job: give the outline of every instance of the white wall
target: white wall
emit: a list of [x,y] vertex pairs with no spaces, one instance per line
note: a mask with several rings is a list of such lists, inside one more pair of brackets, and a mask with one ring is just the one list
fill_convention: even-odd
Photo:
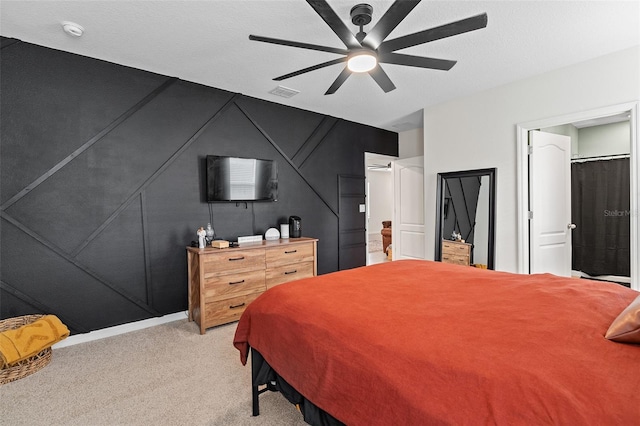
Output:
[[435,239],[436,173],[472,169],[496,167],[496,269],[517,272],[517,183],[516,124],[522,123],[640,100],[640,45],[632,48],[482,92],[474,95],[424,109],[425,232],[426,258],[433,259]]
[[417,129],[413,129],[398,133],[399,157],[401,159],[422,156],[424,151],[424,130],[421,128]]
[[556,126],[540,129],[545,132],[563,135],[571,137],[571,154],[572,158],[578,158],[604,156],[626,154],[630,154],[631,130],[630,121],[620,122],[580,128],[580,130],[571,124]]
[[578,157],[589,157],[613,155],[630,153],[630,121],[596,126],[578,129]]

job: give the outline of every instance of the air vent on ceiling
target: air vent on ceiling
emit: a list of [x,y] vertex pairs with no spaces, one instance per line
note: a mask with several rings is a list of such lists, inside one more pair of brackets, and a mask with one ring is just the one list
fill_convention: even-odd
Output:
[[301,92],[300,91],[282,86],[277,86],[277,87],[270,91],[269,93],[282,97],[286,98],[290,98],[295,95],[296,95]]

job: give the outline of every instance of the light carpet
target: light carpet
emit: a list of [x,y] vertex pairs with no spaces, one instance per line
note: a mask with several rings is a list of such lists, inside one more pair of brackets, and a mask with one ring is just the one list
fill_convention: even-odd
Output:
[[53,360],[47,367],[20,380],[0,386],[0,423],[8,425],[250,425],[306,425],[300,413],[279,393],[266,392],[260,396],[260,416],[251,416],[251,368],[240,363],[238,351],[233,347],[232,342],[237,323],[230,324],[209,329],[205,335],[200,335],[197,326],[185,319],[109,338],[53,350]]
[[371,253],[378,253],[378,252],[382,253],[383,244],[382,243],[382,239],[381,235],[377,234],[371,234],[369,235],[368,246],[368,252]]

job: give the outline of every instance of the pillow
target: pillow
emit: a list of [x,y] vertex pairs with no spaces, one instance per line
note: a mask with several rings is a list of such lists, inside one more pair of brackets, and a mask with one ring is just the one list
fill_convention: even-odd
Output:
[[636,343],[640,344],[640,296],[638,296],[623,310],[613,322],[607,331],[605,337],[610,340],[625,343]]

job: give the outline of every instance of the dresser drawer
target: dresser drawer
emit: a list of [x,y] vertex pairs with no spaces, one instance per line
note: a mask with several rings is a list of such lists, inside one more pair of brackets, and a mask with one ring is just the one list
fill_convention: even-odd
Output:
[[206,281],[213,277],[232,272],[236,273],[264,269],[265,265],[265,250],[234,250],[232,251],[222,251],[218,253],[209,254],[203,257],[204,277]]
[[470,244],[463,243],[459,242],[447,241],[446,240],[442,242],[442,253],[456,254],[467,255],[470,253]]
[[314,261],[302,262],[289,265],[284,265],[272,268],[268,268],[266,271],[266,288],[268,289],[279,284],[304,278],[313,277],[314,271]]
[[205,304],[205,328],[230,322],[237,321],[248,305],[262,293],[254,293],[246,295],[235,297],[218,301],[210,302]]
[[261,292],[265,290],[265,270],[258,270],[241,273],[233,273],[211,277],[205,280],[204,291],[205,302],[208,302],[236,296],[241,296],[257,292]]
[[443,253],[442,256],[442,262],[447,263],[456,264],[465,266],[469,266],[470,265],[470,261],[469,256],[463,255],[459,255],[447,254]]
[[280,247],[271,247],[266,250],[266,267],[270,268],[294,263],[312,261],[314,260],[314,245],[311,243],[306,243],[302,244],[293,244]]

